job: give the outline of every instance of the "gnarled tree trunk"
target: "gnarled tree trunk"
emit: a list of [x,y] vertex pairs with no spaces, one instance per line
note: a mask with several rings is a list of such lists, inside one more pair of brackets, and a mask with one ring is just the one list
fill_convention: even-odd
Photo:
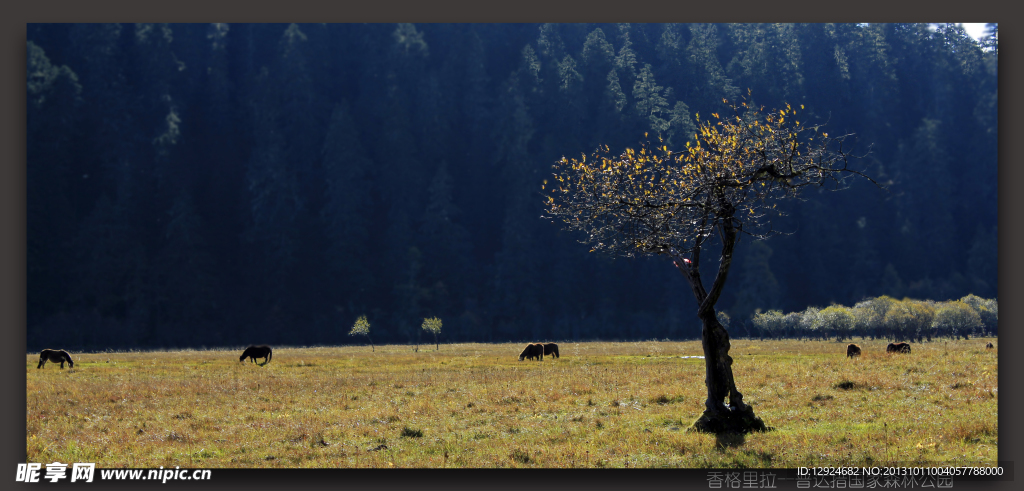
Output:
[[687,280],[699,304],[698,316],[703,322],[702,339],[705,362],[708,397],[705,402],[706,410],[691,428],[696,431],[715,433],[743,433],[768,430],[762,420],[755,415],[752,408],[743,402],[742,395],[736,388],[731,367],[732,359],[729,355],[730,344],[728,334],[717,318],[714,306],[720,295],[731,264],[733,250],[737,237],[737,231],[730,220],[725,220],[720,230],[723,244],[720,266],[710,291],[704,289],[699,270],[699,247],[695,249],[692,262],[676,256],[675,264]]
[[[734,381],[731,367],[732,359],[728,354],[730,346],[728,333],[712,312],[702,319],[703,323],[702,342],[705,356],[706,378],[705,382],[708,390],[708,397],[705,403],[706,408],[703,414],[692,426],[692,430],[713,433],[746,433],[752,431],[767,431],[768,429],[760,418],[755,415],[752,408],[743,402],[742,395],[737,389]],[[724,403],[727,397],[729,404]]]

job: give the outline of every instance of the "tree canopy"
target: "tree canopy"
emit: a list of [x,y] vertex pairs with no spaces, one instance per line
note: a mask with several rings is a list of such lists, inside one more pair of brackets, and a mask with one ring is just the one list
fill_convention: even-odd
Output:
[[629,257],[645,254],[668,253],[678,256],[697,253],[719,227],[731,227],[756,238],[765,238],[777,232],[771,219],[782,214],[776,203],[781,198],[795,197],[800,189],[809,186],[841,185],[849,174],[863,174],[851,168],[842,145],[847,136],[830,136],[817,125],[802,124],[791,106],[764,114],[742,101],[731,117],[723,118],[714,112],[711,120],[700,121],[694,144],[687,143],[685,149],[673,151],[666,145],[645,143],[637,150],[629,148],[616,157],[611,157],[607,144],[594,152],[588,162],[585,155],[578,160],[563,158],[556,164],[552,195],[548,197],[549,214],[564,221],[569,229],[583,231],[595,251],[604,251]]

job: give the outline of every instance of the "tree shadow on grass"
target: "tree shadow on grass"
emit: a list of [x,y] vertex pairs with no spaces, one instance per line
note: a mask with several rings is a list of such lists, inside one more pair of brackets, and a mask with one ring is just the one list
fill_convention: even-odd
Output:
[[723,450],[727,448],[737,448],[743,445],[745,441],[745,434],[741,433],[724,432],[716,434],[716,448],[719,450]]
[[[716,449],[720,452],[725,453],[727,449],[738,449],[744,445],[745,441],[745,433],[736,433],[724,432],[716,434]],[[744,450],[740,449],[739,452],[744,455],[756,459],[759,464],[764,467],[770,467],[774,458],[773,454],[759,450]]]

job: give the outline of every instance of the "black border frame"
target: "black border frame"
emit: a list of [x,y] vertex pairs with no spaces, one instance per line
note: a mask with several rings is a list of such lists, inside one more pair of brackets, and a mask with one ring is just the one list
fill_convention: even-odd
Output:
[[[999,122],[999,287],[1001,293],[1000,340],[1002,356],[999,373],[1006,379],[1000,399],[999,460],[1014,462],[1019,454],[1020,423],[1013,416],[1020,407],[1020,394],[1014,389],[1021,362],[1011,355],[1020,348],[1015,328],[1021,308],[1013,301],[1021,296],[1021,259],[1014,253],[1022,245],[1021,231],[1014,228],[1024,209],[1024,193],[1015,193],[1024,172],[1018,164],[1022,151],[1013,144],[1021,131],[1021,99],[1014,89],[1021,86],[1021,41],[1016,28],[1023,23],[1005,21],[1017,10],[1006,1],[956,2],[898,2],[874,0],[841,3],[800,0],[780,5],[776,2],[749,0],[704,3],[658,0],[610,1],[523,0],[493,4],[467,0],[386,0],[326,5],[314,0],[292,0],[288,2],[221,0],[182,0],[152,4],[126,0],[43,0],[0,6],[3,76],[0,115],[0,187],[0,309],[1,325],[10,342],[3,344],[2,391],[12,395],[0,403],[0,417],[14,424],[0,426],[0,478],[26,460],[24,410],[26,402],[24,366],[26,347],[26,99],[25,94],[26,24],[37,22],[103,22],[126,21],[202,22],[222,21],[247,22],[313,21],[318,22],[702,22],[939,21],[997,21],[1003,27],[1001,40]],[[647,489],[700,487],[707,490],[706,472],[682,470],[411,470],[375,471],[347,470],[214,470],[212,482],[168,482],[171,488],[267,488],[285,485],[388,489],[425,488],[466,489],[483,487],[497,489],[542,486],[614,490],[637,485]],[[1011,489],[1010,483],[954,480],[955,489]],[[125,487],[118,483],[92,483],[90,488]],[[128,486],[136,487],[140,482],[123,482]],[[792,487],[777,483],[780,490]]]

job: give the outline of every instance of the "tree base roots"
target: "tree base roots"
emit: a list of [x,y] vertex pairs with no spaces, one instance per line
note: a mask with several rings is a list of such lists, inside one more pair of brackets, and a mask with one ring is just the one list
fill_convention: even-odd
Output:
[[689,431],[718,434],[729,433],[744,434],[752,432],[764,432],[774,430],[770,427],[767,427],[761,419],[754,414],[753,410],[749,405],[742,409],[729,408],[724,411],[712,412],[706,410],[698,420],[690,427]]

